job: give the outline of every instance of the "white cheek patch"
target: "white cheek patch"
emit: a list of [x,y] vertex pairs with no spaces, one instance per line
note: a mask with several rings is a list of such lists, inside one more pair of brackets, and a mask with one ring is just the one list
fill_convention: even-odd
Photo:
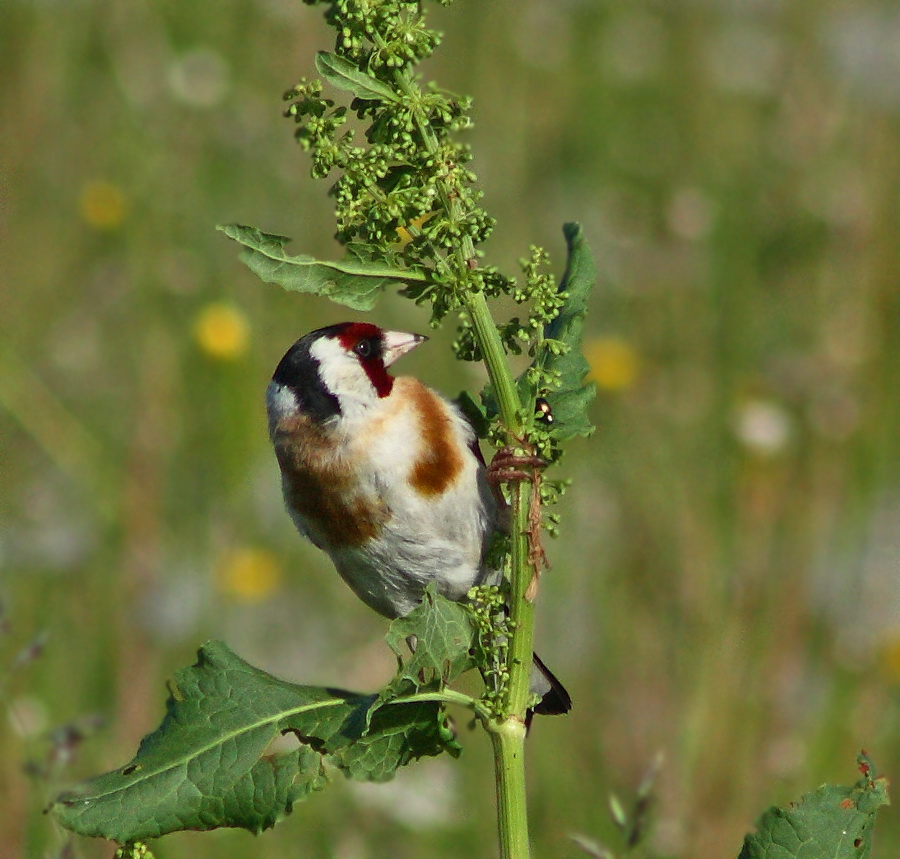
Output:
[[364,409],[378,400],[378,395],[356,356],[348,353],[337,340],[325,337],[313,343],[310,349],[310,354],[318,363],[318,371],[320,378],[326,389],[338,399],[344,417],[351,417],[354,413]]

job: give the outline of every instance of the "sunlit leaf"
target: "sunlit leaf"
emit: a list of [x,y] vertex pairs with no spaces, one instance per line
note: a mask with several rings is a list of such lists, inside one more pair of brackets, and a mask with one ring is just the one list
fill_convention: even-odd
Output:
[[457,758],[461,750],[440,704],[432,701],[416,701],[381,704],[380,699],[372,701],[366,713],[359,711],[355,714],[361,721],[354,721],[349,737],[335,735],[329,745],[329,761],[336,764],[355,780],[383,782],[393,778],[396,770],[416,759],[448,752]]
[[315,60],[315,64],[318,71],[330,84],[342,90],[347,91],[359,98],[369,100],[378,100],[391,103],[395,103],[399,101],[397,93],[385,84],[365,72],[352,62],[329,52],[322,51],[317,53]]
[[[293,804],[325,786],[324,764],[328,761],[355,779],[383,781],[412,759],[458,749],[448,736],[440,703],[427,701],[381,706],[373,719],[368,713],[379,697],[287,683],[247,664],[220,642],[210,642],[199,651],[197,664],[178,672],[172,680],[166,715],[158,729],[143,740],[136,755],[128,765],[87,781],[57,797],[50,809],[64,826],[80,834],[102,837],[123,843],[157,837],[177,830],[240,827],[258,833],[291,812]],[[286,744],[283,735],[294,735],[300,744]]]
[[420,687],[435,681],[445,683],[451,681],[465,671],[476,666],[473,654],[477,643],[477,635],[470,610],[465,606],[447,599],[436,592],[433,585],[429,585],[425,592],[422,604],[410,614],[393,622],[386,637],[388,644],[399,657],[406,651],[405,643],[411,639],[415,641],[414,652],[404,660],[399,669],[398,679],[408,679]]
[[262,232],[255,228],[232,224],[217,227],[227,236],[244,246],[239,258],[263,281],[279,285],[286,289],[322,296],[359,311],[369,311],[376,303],[384,289],[393,283],[427,280],[425,273],[414,269],[398,268],[378,262],[349,258],[339,262],[324,262],[309,256],[294,256],[286,253],[285,248],[290,239],[286,237]]
[[[595,430],[587,415],[587,407],[596,394],[594,384],[584,382],[590,368],[582,352],[582,333],[588,298],[595,284],[596,268],[579,223],[566,223],[563,228],[568,250],[567,266],[558,290],[567,294],[566,301],[559,313],[545,328],[543,345],[531,366],[557,376],[559,384],[551,390],[537,390],[527,370],[515,381],[521,403],[534,402],[538,394],[546,399],[554,419],[548,433],[559,441],[578,436],[588,436]],[[497,415],[498,405],[492,385],[488,384],[481,393],[482,408],[470,401],[463,404],[476,425]],[[556,352],[551,344],[561,346]]]
[[739,859],[841,859],[868,859],[871,849],[871,831],[878,808],[889,803],[886,779],[871,777],[874,770],[870,761],[863,755],[859,760],[863,777],[852,787],[824,785],[814,792],[804,795],[800,802],[787,808],[774,807],[765,812],[757,823],[757,831],[746,837]]
[[590,435],[595,430],[587,415],[587,407],[595,394],[594,386],[584,381],[590,369],[582,351],[582,332],[588,297],[595,286],[596,268],[580,225],[576,223],[566,223],[563,228],[568,250],[567,268],[560,284],[560,290],[567,293],[566,303],[559,314],[545,329],[545,339],[563,343],[569,349],[561,355],[545,350],[538,358],[544,370],[559,373],[560,387],[544,394],[553,414],[554,421],[550,431],[553,436],[561,440],[573,437]]

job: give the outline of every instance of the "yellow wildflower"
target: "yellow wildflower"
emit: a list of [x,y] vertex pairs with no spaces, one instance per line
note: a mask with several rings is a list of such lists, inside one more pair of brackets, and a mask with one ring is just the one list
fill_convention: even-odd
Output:
[[585,346],[585,356],[590,368],[589,379],[593,380],[600,389],[611,391],[625,390],[633,385],[639,372],[639,359],[633,347],[622,339],[613,337],[602,337],[589,340]]
[[887,640],[882,647],[880,655],[880,660],[883,671],[889,681],[897,683],[900,682],[900,636],[896,636]]
[[238,309],[224,302],[217,302],[206,305],[199,314],[194,325],[194,336],[201,350],[211,357],[220,360],[231,360],[242,356],[247,350],[249,338],[249,327],[245,317]]
[[280,586],[283,572],[280,564],[275,556],[267,550],[251,547],[244,547],[235,550],[222,561],[217,572],[217,585],[222,592],[236,600],[247,602],[259,602],[271,596]]
[[107,181],[97,180],[87,183],[82,189],[79,202],[80,213],[84,221],[90,226],[99,230],[113,230],[119,227],[125,218],[126,210],[126,202],[125,195],[119,187]]

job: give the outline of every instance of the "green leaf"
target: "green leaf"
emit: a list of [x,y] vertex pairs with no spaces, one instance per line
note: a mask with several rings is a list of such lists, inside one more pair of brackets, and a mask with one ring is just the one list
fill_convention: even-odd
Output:
[[[450,600],[437,593],[434,584],[428,584],[421,604],[406,616],[393,621],[385,638],[398,659],[397,675],[383,690],[367,714],[370,735],[381,737],[389,736],[398,713],[412,707],[406,719],[415,719],[422,707],[423,722],[419,726],[422,735],[455,757],[462,751],[441,709],[437,722],[424,707],[431,702],[407,700],[420,692],[441,692],[446,684],[476,665],[475,653],[480,653],[478,635],[472,612],[467,606]],[[406,645],[412,645],[411,654]]]
[[560,441],[576,436],[588,436],[595,430],[587,415],[587,407],[595,394],[594,385],[583,382],[590,368],[582,353],[582,338],[584,318],[587,311],[587,300],[596,282],[596,268],[579,223],[566,223],[563,228],[568,250],[567,268],[560,284],[560,290],[567,293],[566,303],[556,318],[548,324],[545,330],[545,339],[565,344],[568,348],[565,354],[557,355],[545,349],[536,360],[544,370],[559,373],[561,385],[545,395],[555,420],[549,433]]
[[350,731],[343,735],[336,735],[329,745],[329,760],[341,768],[350,777],[356,780],[382,782],[392,779],[396,769],[424,756],[435,756],[445,751],[457,758],[461,751],[440,704],[433,701],[385,702],[373,696],[366,711],[357,710]]
[[317,53],[315,63],[318,72],[332,85],[342,90],[350,92],[356,97],[368,100],[379,100],[391,103],[399,103],[400,99],[397,93],[384,83],[360,69],[356,64],[329,52],[322,51]]
[[263,281],[279,285],[286,289],[318,295],[360,311],[371,310],[385,288],[392,283],[428,280],[425,273],[415,269],[401,269],[380,263],[351,258],[338,262],[323,262],[309,256],[291,256],[284,249],[290,238],[262,232],[255,228],[232,224],[216,228],[245,247],[239,258]]
[[[196,665],[179,671],[171,682],[166,716],[158,729],[143,740],[136,755],[128,765],[85,782],[57,797],[50,809],[62,825],[82,835],[101,837],[124,843],[157,837],[177,830],[240,827],[256,833],[275,824],[292,810],[293,804],[327,785],[323,765],[330,762],[355,779],[386,780],[399,767],[418,757],[458,749],[448,738],[440,703],[428,701],[382,706],[376,719],[368,714],[379,697],[286,683],[242,661],[221,642],[210,642],[199,651]],[[282,751],[273,742],[285,734],[293,734],[302,745]]]
[[[585,384],[584,380],[590,368],[582,353],[583,322],[587,311],[587,299],[595,285],[596,270],[592,255],[584,239],[581,226],[576,223],[568,223],[562,226],[568,249],[567,266],[558,290],[567,294],[567,299],[559,313],[545,328],[543,347],[532,363],[532,367],[558,375],[559,386],[549,391],[535,389],[527,370],[516,379],[517,392],[521,403],[534,403],[536,396],[544,396],[552,412],[553,422],[549,429],[549,435],[560,441],[577,436],[590,436],[595,428],[588,418],[587,407],[596,394],[593,384]],[[499,412],[494,389],[490,383],[481,392],[483,408],[479,410],[486,420],[492,419]],[[557,354],[550,348],[552,344],[562,344],[564,354]]]
[[864,776],[852,787],[824,785],[813,793],[804,795],[799,804],[784,808],[774,807],[765,812],[757,823],[757,832],[747,836],[739,859],[867,859],[871,850],[871,831],[878,808],[889,803],[886,778],[871,778],[874,767],[863,754],[858,760]]
[[401,663],[394,683],[408,681],[416,687],[442,686],[476,665],[474,654],[478,644],[478,637],[471,611],[467,606],[450,600],[437,593],[433,584],[428,584],[421,605],[406,616],[393,621],[386,636],[386,641],[399,658],[406,649],[404,644],[411,639],[415,639],[415,648],[411,656]]

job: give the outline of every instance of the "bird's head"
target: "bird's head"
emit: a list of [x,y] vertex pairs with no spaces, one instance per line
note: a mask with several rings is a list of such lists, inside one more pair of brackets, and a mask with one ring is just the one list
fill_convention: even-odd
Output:
[[387,370],[397,359],[427,339],[422,335],[386,330],[370,323],[346,322],[309,332],[295,342],[281,360],[270,383],[266,399],[271,427],[282,417],[300,411],[320,421],[339,415],[351,416],[365,410],[391,394],[394,380]]

